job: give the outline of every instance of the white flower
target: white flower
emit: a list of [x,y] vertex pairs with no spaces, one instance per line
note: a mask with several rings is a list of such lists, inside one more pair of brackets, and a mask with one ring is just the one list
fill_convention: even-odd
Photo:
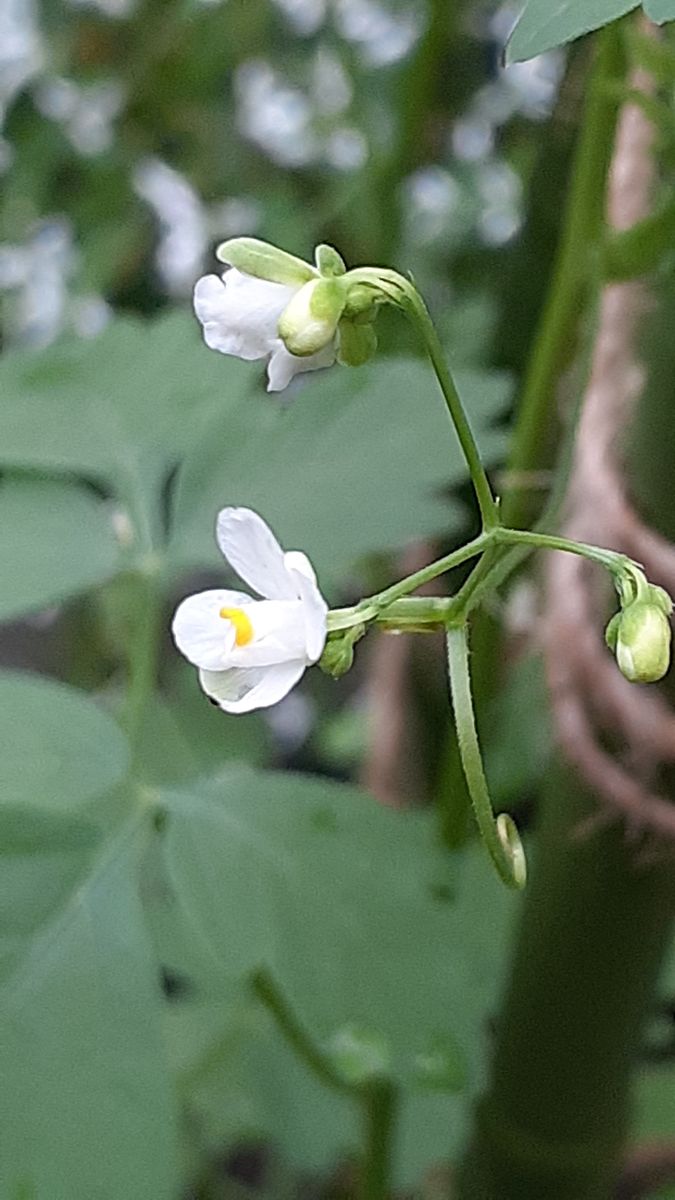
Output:
[[212,274],[199,278],[194,291],[194,306],[196,314],[203,327],[204,339],[210,348],[247,360],[268,359],[268,391],[282,391],[296,374],[332,365],[335,361],[337,337],[333,336],[317,353],[301,356],[290,353],[279,335],[278,328],[280,318],[303,285],[277,283],[251,276],[231,267],[222,277]]
[[318,588],[313,568],[305,555],[297,551],[284,552],[264,520],[250,509],[232,506],[221,511],[217,521],[217,540],[223,554],[245,583],[265,599],[258,600],[239,592],[217,588],[187,597],[178,607],[171,628],[178,648],[199,671],[200,683],[206,693],[226,712],[239,713],[276,704],[298,682],[307,666],[319,660],[325,644],[327,606]]

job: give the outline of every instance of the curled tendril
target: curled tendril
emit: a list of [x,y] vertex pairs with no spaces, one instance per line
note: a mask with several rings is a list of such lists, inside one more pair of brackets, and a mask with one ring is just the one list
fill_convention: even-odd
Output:
[[527,879],[527,862],[522,842],[516,824],[508,814],[502,813],[496,818],[495,829],[504,855],[509,865],[509,878],[507,882],[520,889],[525,886]]
[[501,878],[510,887],[520,889],[525,886],[527,874],[526,860],[522,843],[515,824],[510,816],[501,813],[495,820],[483,768],[474,715],[469,668],[469,652],[466,626],[449,626],[447,633],[448,661],[451,690],[461,761],[480,835]]

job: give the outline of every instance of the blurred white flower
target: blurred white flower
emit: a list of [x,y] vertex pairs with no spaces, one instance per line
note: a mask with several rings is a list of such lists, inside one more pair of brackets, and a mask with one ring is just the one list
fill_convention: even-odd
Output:
[[170,293],[177,295],[189,294],[196,274],[202,265],[207,246],[207,218],[199,195],[184,176],[159,158],[149,157],[140,161],[133,174],[134,190],[153,210],[159,222],[160,236],[156,257],[159,274]]
[[244,593],[218,588],[187,597],[177,609],[171,628],[177,647],[198,670],[201,687],[226,712],[240,713],[271,706],[283,698],[299,681],[307,666],[317,662],[325,645],[327,606],[318,588],[313,568],[305,555],[297,551],[284,552],[263,519],[249,508],[232,507],[220,511],[217,523],[217,538],[221,551],[240,577],[264,599],[257,600]]
[[332,365],[336,355],[336,338],[314,353],[300,357],[288,351],[278,332],[279,320],[303,285],[286,285],[255,278],[230,267],[223,276],[207,275],[198,280],[194,293],[195,312],[203,327],[204,338],[209,348],[250,361],[268,358],[268,391],[282,391],[296,374]]

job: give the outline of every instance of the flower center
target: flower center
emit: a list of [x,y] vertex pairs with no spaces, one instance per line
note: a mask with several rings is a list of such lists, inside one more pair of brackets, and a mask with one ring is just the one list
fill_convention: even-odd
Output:
[[245,646],[253,640],[254,632],[252,624],[249,618],[242,609],[224,607],[220,609],[219,614],[220,617],[231,622],[235,629],[235,644],[238,646]]

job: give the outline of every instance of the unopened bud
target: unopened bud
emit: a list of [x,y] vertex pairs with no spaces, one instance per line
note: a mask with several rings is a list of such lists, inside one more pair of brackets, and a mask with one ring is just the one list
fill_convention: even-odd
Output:
[[348,672],[352,667],[354,658],[354,643],[365,631],[364,625],[346,631],[342,636],[330,637],[326,643],[319,664],[321,670],[335,678],[339,678]]
[[228,239],[217,248],[216,255],[220,261],[233,267],[244,274],[268,281],[290,286],[300,286],[317,278],[317,271],[306,262],[266,242],[250,237]]
[[344,307],[345,291],[339,279],[320,278],[303,285],[293,297],[279,319],[278,332],[289,352],[300,357],[310,356],[320,351],[333,340]]
[[[632,682],[655,682],[662,678],[668,669],[670,658],[671,630],[663,599],[655,597],[651,601],[641,600],[631,604],[611,620],[606,631],[606,641],[615,654],[619,668],[624,676]],[[670,600],[666,593],[662,594],[670,606]]]
[[335,1065],[347,1083],[358,1086],[388,1074],[391,1067],[391,1051],[385,1038],[376,1031],[364,1029],[354,1025],[346,1025],[335,1032],[329,1044],[328,1049]]

